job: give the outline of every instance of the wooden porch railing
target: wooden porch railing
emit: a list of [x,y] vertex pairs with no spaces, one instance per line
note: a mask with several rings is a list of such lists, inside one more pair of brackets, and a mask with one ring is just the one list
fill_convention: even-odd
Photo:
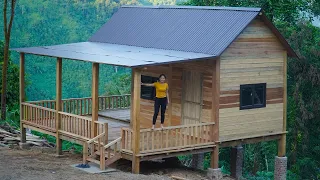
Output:
[[56,130],[55,121],[56,111],[52,109],[35,105],[33,104],[26,103],[22,103],[22,109],[20,113],[22,113],[22,119],[23,123],[31,125],[42,129],[47,130],[51,132],[55,132]]
[[129,153],[132,153],[132,142],[133,142],[132,140],[133,136],[132,136],[133,134],[132,129],[127,128],[123,128],[122,127],[121,132],[122,142],[121,140],[122,151]]
[[[51,132],[56,132],[56,122],[55,118],[56,114],[56,110],[28,103],[22,103],[22,117],[23,123],[38,127],[44,130],[48,130]],[[86,117],[68,113],[59,111],[58,114],[61,120],[61,129],[58,131],[65,135],[74,137],[82,139],[90,139],[94,136],[91,133],[92,120],[90,117]],[[108,132],[108,124],[103,122],[95,121],[95,126],[97,126],[97,133],[100,134],[104,132]]]
[[[62,104],[63,112],[79,115],[83,116],[92,114],[92,99],[91,97],[87,97],[85,98],[78,98],[64,99],[62,100]],[[126,94],[124,95],[102,96],[99,97],[99,110],[116,109],[120,109],[129,108],[130,106],[131,96],[130,94]],[[55,104],[56,104],[55,100],[44,100],[42,101],[34,101],[28,102],[28,103],[52,109],[55,109]]]
[[[80,116],[68,113],[62,112],[60,112],[58,113],[61,119],[61,132],[64,133],[68,133],[73,136],[76,137],[76,136],[90,139],[94,137],[91,130],[92,126],[92,119],[88,117]],[[108,132],[108,124],[103,122],[95,121],[95,126],[97,126],[97,133],[100,134],[104,132]]]
[[163,151],[176,150],[195,147],[199,146],[214,145],[214,140],[210,134],[214,125],[213,121],[212,123],[205,123],[186,125],[167,127],[160,129],[160,128],[152,130],[150,129],[144,129],[140,130],[140,154],[151,154],[155,152]]

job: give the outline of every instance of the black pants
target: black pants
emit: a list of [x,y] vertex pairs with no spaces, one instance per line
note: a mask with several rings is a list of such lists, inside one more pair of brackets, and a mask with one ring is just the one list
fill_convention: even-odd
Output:
[[154,111],[153,121],[153,125],[157,124],[156,123],[156,121],[159,111],[161,105],[161,124],[165,123],[164,122],[165,117],[165,113],[167,104],[167,99],[166,97],[164,98],[155,98]]

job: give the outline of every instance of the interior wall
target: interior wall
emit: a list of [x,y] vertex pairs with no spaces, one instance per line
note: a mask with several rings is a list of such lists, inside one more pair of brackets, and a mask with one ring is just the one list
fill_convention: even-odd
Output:
[[[284,60],[286,57],[286,51],[277,38],[265,24],[261,20],[257,19],[252,22],[221,56],[220,73],[220,101],[219,124],[219,129],[220,141],[243,138],[253,136],[267,135],[271,133],[281,132],[283,123],[283,91],[284,79],[283,72]],[[245,110],[240,110],[240,84],[256,84],[258,83],[267,83],[266,98],[266,107],[262,108]]]

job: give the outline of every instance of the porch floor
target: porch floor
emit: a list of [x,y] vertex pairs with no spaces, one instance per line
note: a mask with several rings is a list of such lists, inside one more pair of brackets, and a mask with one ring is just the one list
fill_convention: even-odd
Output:
[[120,137],[121,137],[121,128],[129,128],[130,126],[130,109],[128,108],[124,109],[111,109],[100,111],[98,112],[99,118],[98,116],[98,121],[108,123],[108,142],[114,141],[116,139]]
[[98,121],[103,122],[109,123],[108,124],[108,142],[110,142],[120,137],[121,137],[121,128],[129,128],[130,126],[130,122],[125,122],[120,120],[108,118],[99,116]]
[[98,113],[99,116],[107,118],[114,119],[121,121],[123,121],[129,123],[130,123],[130,108],[125,108],[127,109],[111,109],[100,111]]

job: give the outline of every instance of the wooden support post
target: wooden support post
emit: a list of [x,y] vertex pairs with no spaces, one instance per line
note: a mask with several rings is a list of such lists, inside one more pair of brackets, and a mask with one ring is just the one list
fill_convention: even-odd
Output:
[[62,93],[62,58],[57,58],[56,67],[56,112],[55,116],[56,130],[56,151],[57,155],[62,155],[62,141],[59,134],[59,131],[61,127],[61,120],[58,112],[61,111]]
[[105,143],[104,141],[105,145],[108,144],[108,123],[106,123],[104,124],[105,138]]
[[22,104],[25,100],[25,55],[24,53],[20,53],[20,72],[19,76],[20,84],[20,123],[21,139],[21,143],[26,143],[26,130],[23,126],[23,122],[22,124],[23,118],[24,110],[22,106]]
[[91,127],[92,127],[91,133],[92,137],[90,138],[95,138],[93,137],[97,136],[97,127],[95,121],[98,121],[98,92],[99,74],[99,64],[97,63],[93,63],[92,68],[92,123]]
[[169,89],[169,97],[170,103],[168,105],[168,126],[171,126],[172,124],[172,70],[173,68],[171,63],[169,66],[168,76],[167,74]]
[[139,148],[140,142],[140,120],[139,116],[140,112],[140,102],[141,82],[141,70],[139,69],[132,69],[132,82],[133,86],[132,97],[132,116],[131,114],[132,119],[133,139],[133,152],[132,169],[132,173],[138,174],[140,170],[140,157],[138,157],[140,146]]
[[[220,89],[220,59],[216,59],[214,60],[213,61],[213,65],[212,84],[212,119],[215,123],[215,125],[213,127],[212,133],[212,137],[215,142],[219,141],[219,109]],[[217,142],[216,144],[216,148],[215,146],[211,155],[211,168],[216,169],[220,167],[218,167],[219,155],[219,146]]]
[[[288,52],[284,51],[284,55],[283,72],[283,132],[286,132],[287,116],[287,53]],[[281,138],[278,142],[278,157],[282,157],[286,156],[286,133],[282,134]]]

